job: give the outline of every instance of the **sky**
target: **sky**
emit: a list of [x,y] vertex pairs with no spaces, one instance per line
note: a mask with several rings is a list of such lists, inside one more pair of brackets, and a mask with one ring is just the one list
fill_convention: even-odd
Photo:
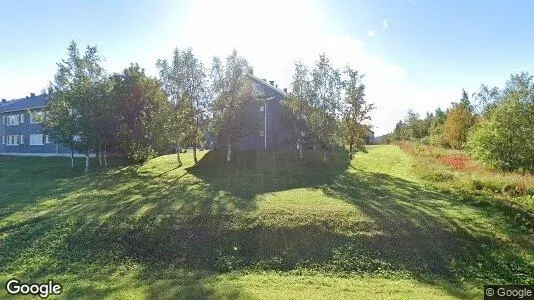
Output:
[[388,133],[410,108],[421,114],[439,107],[444,108],[460,98],[463,88],[469,93],[475,92],[482,83],[502,87],[512,73],[534,70],[534,40],[530,37],[534,31],[534,2],[530,1],[387,0],[365,1],[315,1],[311,0],[229,1],[156,1],[136,0],[48,1],[0,0],[0,98],[14,99],[41,92],[53,78],[59,61],[65,58],[70,41],[75,40],[79,46],[96,45],[105,59],[104,66],[109,73],[119,72],[135,61],[150,75],[157,76],[156,61],[160,58],[170,58],[173,49],[191,47],[208,67],[213,55],[224,57],[234,48],[253,65],[255,76],[275,81],[280,88],[290,87],[295,61],[299,60],[311,66],[323,51],[337,68],[349,65],[365,74],[366,98],[377,106],[371,115],[375,135]]

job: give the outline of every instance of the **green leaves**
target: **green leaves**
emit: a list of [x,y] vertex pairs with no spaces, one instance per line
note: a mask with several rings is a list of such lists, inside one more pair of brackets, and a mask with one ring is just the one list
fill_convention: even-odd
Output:
[[82,57],[74,40],[69,46],[67,58],[58,64],[58,70],[48,89],[47,105],[45,109],[47,115],[47,119],[44,124],[47,132],[58,142],[84,153],[97,149],[99,134],[103,125],[101,116],[105,115],[106,101],[108,97],[109,87],[107,83],[107,77],[104,70],[100,65],[101,58],[98,54],[96,47],[88,46],[84,55]]
[[207,128],[207,120],[209,115],[210,101],[210,92],[208,88],[207,76],[206,71],[202,63],[194,54],[191,48],[182,51],[176,48],[173,53],[171,61],[163,60],[158,60],[157,64],[163,84],[164,89],[170,97],[173,106],[172,125],[168,133],[176,146],[192,146],[195,148],[203,142]]
[[340,132],[341,138],[345,143],[349,145],[351,156],[353,149],[356,149],[364,151],[365,137],[370,127],[368,123],[370,120],[370,112],[374,109],[374,105],[371,103],[367,103],[365,99],[365,86],[362,82],[363,75],[360,75],[358,71],[351,68],[352,67],[346,67],[345,72],[346,78],[343,83],[344,87],[344,105],[342,113],[341,130]]
[[333,148],[336,143],[336,139],[339,127],[339,119],[342,106],[341,92],[343,87],[340,71],[332,66],[327,56],[323,53],[315,63],[314,68],[310,70],[305,65],[300,62],[295,63],[295,71],[293,79],[293,90],[290,101],[286,104],[293,114],[293,126],[295,131],[296,143],[311,142],[322,149],[326,151]]
[[375,107],[365,101],[365,86],[362,82],[362,74],[348,66],[343,74],[331,64],[325,54],[321,54],[315,64],[314,68],[310,71],[308,67],[300,62],[295,63],[295,72],[293,78],[293,91],[289,98],[285,101],[285,105],[289,112],[287,117],[294,133],[297,144],[312,143],[325,151],[335,148],[340,139],[345,143],[356,148],[363,148],[365,136],[369,128],[368,122],[370,118],[369,113]]
[[214,99],[212,108],[213,116],[211,124],[211,131],[216,135],[220,145],[230,145],[238,140],[238,138],[248,133],[253,126],[246,117],[246,110],[249,104],[253,103],[255,99],[252,84],[247,75],[251,69],[246,60],[238,55],[235,49],[226,59],[223,65],[221,58],[214,58],[211,71],[211,86]]
[[525,93],[524,87],[509,84],[509,86],[521,87],[518,90],[511,89],[506,92],[504,98],[493,108],[484,121],[477,126],[470,135],[468,146],[469,151],[472,156],[490,166],[503,170],[509,171],[516,170],[534,172],[534,124],[532,115],[534,112],[534,102],[532,97],[533,83],[528,83],[531,93]]
[[450,147],[457,149],[463,148],[467,140],[468,131],[469,131],[473,124],[473,116],[470,110],[468,105],[466,105],[464,101],[459,104],[455,105],[449,110],[447,114],[447,118],[443,126],[443,137]]
[[172,121],[170,117],[172,110],[165,94],[162,89],[161,83],[156,79],[148,77],[144,72],[137,64],[132,64],[129,68],[125,69],[123,73],[114,76],[114,84],[115,122],[114,127],[118,150],[133,160],[141,162],[153,157],[167,150],[170,146],[170,140],[168,139],[169,125]]

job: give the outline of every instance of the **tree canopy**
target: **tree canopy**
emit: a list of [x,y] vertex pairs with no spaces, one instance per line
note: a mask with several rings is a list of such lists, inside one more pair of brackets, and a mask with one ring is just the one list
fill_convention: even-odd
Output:
[[88,46],[83,56],[79,52],[77,45],[73,40],[68,48],[67,58],[58,63],[58,69],[53,81],[49,84],[47,105],[45,109],[47,117],[44,123],[47,131],[57,140],[86,155],[86,165],[85,172],[89,172],[89,152],[97,151],[102,140],[104,125],[102,120],[105,115],[106,102],[109,97],[109,85],[108,78],[103,68],[100,64],[102,59],[94,46]]
[[[250,109],[262,104],[267,98],[255,92],[251,66],[235,50],[223,59],[215,56],[208,70],[190,48],[185,50],[175,49],[171,59],[159,59],[156,64],[160,79],[149,77],[140,66],[133,63],[122,72],[108,75],[101,65],[103,60],[95,46],[88,46],[84,54],[80,54],[76,43],[72,42],[68,48],[67,58],[58,63],[58,70],[49,87],[46,111],[45,131],[57,142],[72,148],[71,163],[75,151],[86,155],[86,172],[89,172],[89,156],[96,153],[101,166],[107,166],[107,153],[125,156],[136,163],[175,149],[180,166],[180,153],[183,148],[193,147],[195,164],[197,162],[196,149],[205,144],[207,135],[215,136],[216,145],[226,148],[228,161],[232,160],[232,149],[243,137],[257,133],[261,127],[258,118],[249,113]],[[323,162],[326,163],[328,153],[338,147],[341,142],[348,145],[351,155],[354,150],[364,150],[364,139],[369,128],[370,112],[374,106],[366,101],[363,76],[358,70],[348,67],[342,71],[334,66],[323,52],[310,68],[300,62],[295,63],[295,71],[289,96],[282,100],[284,117],[290,138],[296,143],[302,158],[302,149],[312,147],[323,151]]]
[[237,142],[239,138],[255,130],[257,126],[247,118],[247,106],[255,100],[251,80],[246,76],[252,71],[246,59],[239,56],[235,49],[231,54],[227,56],[224,64],[219,57],[214,57],[211,70],[211,87],[214,97],[212,109],[213,117],[211,124],[211,128],[218,140],[218,144],[227,146],[227,161],[231,161],[232,145]]

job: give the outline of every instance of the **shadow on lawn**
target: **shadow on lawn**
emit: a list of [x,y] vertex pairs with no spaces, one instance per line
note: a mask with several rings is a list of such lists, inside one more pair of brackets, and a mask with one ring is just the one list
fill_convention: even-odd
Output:
[[291,151],[286,152],[282,151],[276,152],[269,151],[253,152],[239,152],[235,153],[231,162],[226,162],[226,153],[222,151],[209,151],[199,162],[196,166],[188,168],[188,172],[207,183],[215,190],[226,191],[247,201],[253,201],[255,196],[260,194],[297,188],[317,188],[330,183],[345,171],[349,164],[347,152],[335,152],[330,155],[326,168],[322,163],[322,153],[317,151],[310,151],[305,154],[303,159],[298,159],[295,152]]
[[[348,171],[344,156],[334,157],[333,164],[325,170],[314,157],[296,163],[294,157],[270,153],[259,153],[247,155],[231,164],[226,164],[217,153],[209,153],[195,168],[166,170],[164,174],[139,175],[137,171],[129,169],[79,180],[75,189],[80,195],[78,200],[56,205],[55,210],[29,218],[12,226],[0,227],[0,263],[4,270],[22,278],[36,278],[68,273],[78,274],[88,266],[118,266],[132,262],[143,266],[135,280],[152,284],[147,292],[151,298],[211,298],[215,292],[206,282],[213,278],[213,273],[252,268],[287,271],[299,268],[309,268],[342,273],[377,274],[407,273],[423,282],[435,285],[458,297],[470,297],[464,283],[532,283],[534,276],[533,262],[528,260],[534,253],[528,229],[523,229],[514,216],[522,212],[510,208],[506,211],[481,202],[460,199],[456,196],[424,188],[418,184],[384,174],[370,173],[359,170]],[[327,195],[341,199],[355,206],[369,221],[373,230],[357,225],[341,228],[336,223],[318,222],[284,227],[266,226],[261,215],[250,213],[255,208],[254,197],[259,194],[300,187],[320,187]],[[115,292],[122,287],[97,289],[90,287],[78,286],[66,295],[74,297],[94,292],[102,298]],[[210,271],[177,276],[174,269]],[[236,298],[240,293],[237,288],[228,292]],[[27,264],[28,257],[38,257]],[[104,276],[96,267],[95,273]]]
[[452,195],[424,188],[417,184],[384,174],[369,173],[359,170],[353,173],[346,173],[335,180],[335,183],[324,188],[325,193],[338,197],[355,205],[379,227],[382,233],[364,241],[357,241],[359,251],[364,250],[369,259],[383,262],[386,266],[400,270],[406,270],[415,275],[431,275],[421,276],[421,280],[428,281],[424,278],[438,278],[458,283],[467,282],[476,282],[480,284],[489,282],[504,283],[518,283],[533,282],[534,274],[533,262],[528,260],[528,255],[534,254],[533,242],[527,240],[532,234],[532,228],[522,228],[520,223],[515,218],[519,215],[530,217],[519,209],[508,207],[506,212],[501,206],[493,207],[488,201],[478,202],[470,198],[460,199]]
[[[0,218],[7,216],[15,211],[21,211],[28,207],[32,207],[41,201],[48,198],[64,198],[70,193],[79,189],[86,183],[93,183],[92,179],[96,176],[110,173],[103,170],[96,159],[91,160],[91,169],[94,173],[87,176],[83,174],[85,163],[84,158],[75,158],[74,170],[70,168],[70,157],[22,157],[4,156],[0,155],[0,166],[2,166],[0,173]],[[109,170],[126,164],[125,158],[108,158]],[[131,170],[130,174],[133,174],[135,166],[125,168],[125,170]],[[109,181],[104,181],[108,185],[112,183]]]

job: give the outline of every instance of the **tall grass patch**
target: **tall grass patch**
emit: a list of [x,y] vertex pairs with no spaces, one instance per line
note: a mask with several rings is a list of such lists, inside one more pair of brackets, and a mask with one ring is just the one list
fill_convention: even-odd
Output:
[[403,151],[413,156],[415,162],[413,166],[414,173],[420,178],[429,182],[436,183],[442,187],[454,189],[477,194],[482,194],[503,197],[514,203],[518,204],[530,211],[534,211],[534,206],[531,199],[534,194],[534,175],[510,172],[501,172],[484,166],[470,159],[464,151],[447,149],[438,147],[418,144],[404,141],[395,142]]

